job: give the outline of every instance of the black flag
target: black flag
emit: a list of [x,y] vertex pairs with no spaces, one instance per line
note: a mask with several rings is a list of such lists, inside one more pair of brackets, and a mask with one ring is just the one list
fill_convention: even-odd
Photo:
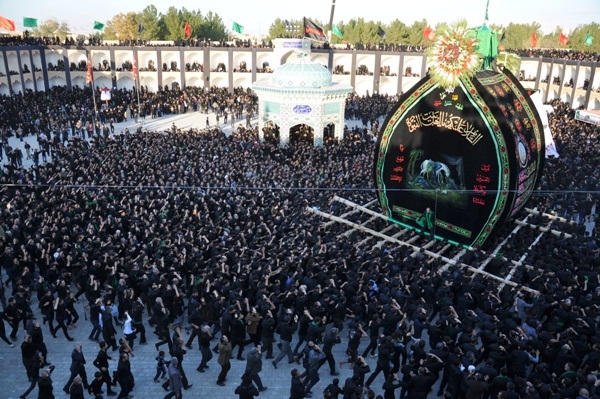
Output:
[[138,33],[141,34],[145,30],[143,25],[142,22],[139,22],[138,25]]
[[386,36],[386,32],[383,30],[381,26],[378,26],[377,33],[377,35],[381,37],[382,38],[384,38]]
[[306,18],[304,18],[304,37],[307,38],[318,41],[326,41],[326,37],[322,28],[317,25],[313,22]]

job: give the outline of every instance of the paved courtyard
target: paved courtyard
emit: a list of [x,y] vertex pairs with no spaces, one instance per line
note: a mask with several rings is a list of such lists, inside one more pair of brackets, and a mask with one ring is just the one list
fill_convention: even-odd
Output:
[[[42,326],[48,351],[48,361],[57,367],[52,375],[55,398],[69,398],[61,389],[69,378],[70,355],[76,342],[81,342],[86,360],[86,372],[90,381],[96,369],[92,363],[99,349],[97,343],[87,339],[91,328],[90,322],[84,319],[83,302],[76,305],[81,317],[76,327],[69,332],[76,341],[68,342],[60,331],[56,340],[51,335],[46,324]],[[232,360],[232,365],[225,388],[215,385],[220,368],[215,357],[209,362],[210,368],[203,373],[195,371],[201,359],[200,351],[197,346],[188,351],[183,363],[188,379],[193,386],[182,394],[184,398],[235,398],[234,390],[238,386],[245,367],[245,361]],[[132,394],[136,399],[163,398],[166,393],[159,384],[153,382],[157,352],[154,346],[157,338],[150,326],[146,325],[149,344],[144,346],[136,344],[134,348],[135,357],[131,361],[131,368],[136,380],[136,384]],[[25,335],[21,324],[14,348],[10,348],[6,343],[0,341],[0,399],[16,399],[25,392],[29,385],[21,357],[20,345]],[[289,398],[290,379],[290,370],[295,367],[303,370],[299,364],[288,364],[286,359],[282,360],[275,370],[270,361],[263,358],[263,370],[260,376],[268,390],[260,393],[260,398],[271,399]],[[212,127],[216,122],[215,114],[194,113],[169,116],[156,119],[147,118],[143,124],[143,129],[163,131],[170,128],[173,123],[180,129],[205,128],[207,115]],[[321,381],[312,389],[315,398],[321,398],[323,389],[332,381],[327,364],[320,369]],[[346,358],[347,330],[341,332],[342,344],[335,346],[333,352],[337,362]],[[11,136],[8,143],[13,147],[20,147],[25,155],[24,144],[27,140],[34,149],[38,146],[34,136],[28,136],[23,142]],[[115,133],[127,128],[134,132],[139,124],[129,120],[115,125]],[[338,376],[341,385],[347,377],[352,377],[352,372],[346,364]],[[43,320],[34,294],[31,305],[38,320]],[[371,387],[380,393],[383,380],[380,374]],[[228,134],[231,129],[231,123],[220,124],[223,131]],[[376,358],[367,358],[371,368],[375,370]],[[26,168],[32,166],[32,161],[24,158],[23,163]],[[37,398],[37,387],[27,397]],[[234,122],[236,127],[241,123],[245,127],[245,119]],[[111,363],[111,371],[116,370],[117,361]],[[347,121],[347,125],[352,128],[356,121]],[[368,343],[368,339],[364,339],[361,346],[363,349]],[[274,348],[274,355],[278,355],[278,349]],[[7,289],[7,300],[11,290]],[[7,336],[11,331],[7,325]],[[253,127],[258,122],[254,118]],[[5,157],[2,164],[7,162]]]

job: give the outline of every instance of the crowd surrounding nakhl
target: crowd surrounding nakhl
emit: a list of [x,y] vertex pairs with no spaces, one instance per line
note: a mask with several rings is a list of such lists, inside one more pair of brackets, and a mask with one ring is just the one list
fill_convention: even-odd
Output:
[[[155,344],[157,381],[165,380],[166,397],[181,398],[190,387],[183,357],[197,344],[201,352],[200,373],[213,366],[220,372],[214,381],[227,396],[252,397],[267,389],[259,376],[267,366],[290,380],[290,397],[363,398],[425,398],[437,395],[449,398],[600,398],[600,282],[597,226],[585,230],[597,209],[600,153],[598,128],[574,120],[574,110],[556,101],[551,121],[560,158],[548,160],[541,186],[529,205],[574,222],[552,222],[564,235],[547,234],[537,243],[540,230],[523,228],[506,242],[485,269],[505,276],[512,267],[511,260],[524,259],[510,276],[517,288],[470,271],[466,266],[480,267],[488,252],[504,240],[514,228],[510,223],[483,249],[464,253],[460,264],[441,270],[441,262],[402,245],[376,245],[357,230],[350,235],[342,224],[327,224],[306,211],[308,205],[337,214],[342,210],[330,199],[337,194],[360,204],[373,200],[372,164],[375,145],[369,132],[392,102],[384,96],[351,97],[347,112],[368,123],[362,128],[346,129],[343,140],[318,147],[302,140],[282,149],[277,143],[259,142],[257,127],[240,125],[227,136],[218,126],[148,132],[81,131],[91,121],[90,106],[77,91],[54,89],[57,95],[11,105],[20,111],[8,125],[34,124],[24,135],[43,134],[52,159],[25,169],[10,161],[0,177],[2,201],[0,238],[3,320],[0,337],[9,345],[20,342],[23,364],[31,385],[22,398],[38,386],[39,398],[53,398],[52,369],[45,368],[54,355],[43,342],[46,333],[71,341],[72,325],[90,329],[88,339],[99,342],[100,352],[87,365],[80,344],[71,352],[71,376],[62,389],[73,398],[82,398],[86,389],[98,399],[119,386],[119,399],[131,396],[137,381],[135,359],[129,360],[135,345]],[[215,112],[252,96],[247,90],[220,97],[218,88],[208,98],[217,98]],[[246,361],[245,374],[227,379],[232,360]],[[185,92],[157,99],[157,105],[178,102]],[[336,344],[345,347],[348,358],[336,359],[332,350]],[[341,381],[336,376],[347,363],[353,374]],[[277,369],[283,360],[297,364],[290,372]],[[90,314],[87,324],[79,320],[82,304]],[[450,248],[447,257],[457,256],[461,248]],[[446,244],[436,242],[431,250],[438,251]],[[111,357],[118,359],[117,367],[107,365]],[[530,221],[544,224],[541,214]]]

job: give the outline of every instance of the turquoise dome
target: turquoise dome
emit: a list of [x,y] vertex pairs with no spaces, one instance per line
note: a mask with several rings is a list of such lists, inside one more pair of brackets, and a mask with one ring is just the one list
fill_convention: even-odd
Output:
[[282,65],[275,70],[271,78],[271,85],[284,88],[313,88],[330,87],[332,83],[332,75],[329,70],[321,65],[304,58],[299,59]]

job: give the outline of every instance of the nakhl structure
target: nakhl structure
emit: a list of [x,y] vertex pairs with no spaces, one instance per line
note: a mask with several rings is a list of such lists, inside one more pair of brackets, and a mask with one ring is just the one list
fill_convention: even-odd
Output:
[[271,123],[279,127],[279,140],[282,147],[288,145],[290,141],[290,129],[298,125],[306,125],[314,130],[314,146],[323,146],[325,128],[329,127],[333,132],[335,139],[339,140],[343,137],[345,105],[346,97],[354,90],[351,86],[332,82],[332,74],[327,68],[310,60],[310,43],[305,39],[287,39],[279,42],[286,49],[294,49],[293,55],[286,51],[282,60],[287,61],[275,69],[271,77],[254,83],[253,88],[259,98],[259,112],[258,119],[260,140],[264,140],[264,127]]
[[[374,171],[381,206],[391,221],[467,247],[480,247],[506,221],[514,217],[525,205],[539,181],[543,167],[545,146],[542,122],[527,92],[508,69],[497,70],[493,59],[497,52],[497,40],[489,36],[496,34],[488,29],[468,29],[458,26],[440,35],[430,50],[431,68],[428,75],[402,96],[385,121],[376,148]],[[428,207],[434,212],[433,231],[424,227],[423,214]]]

